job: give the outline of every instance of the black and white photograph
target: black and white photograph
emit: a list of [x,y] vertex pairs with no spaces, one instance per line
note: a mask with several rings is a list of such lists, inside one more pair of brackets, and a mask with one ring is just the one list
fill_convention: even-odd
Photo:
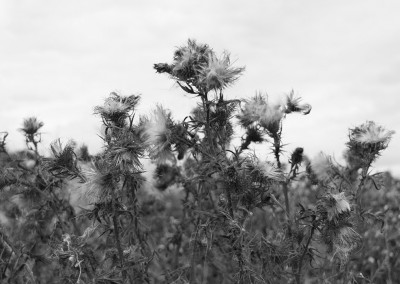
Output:
[[9,284],[347,284],[400,284],[400,3],[394,0],[279,1],[273,0],[136,1],[86,0],[0,0],[0,283]]

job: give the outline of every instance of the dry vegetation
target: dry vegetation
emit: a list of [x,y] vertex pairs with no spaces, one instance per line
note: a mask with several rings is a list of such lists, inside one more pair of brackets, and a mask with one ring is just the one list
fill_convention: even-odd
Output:
[[[174,51],[172,63],[154,64],[157,73],[165,73],[199,104],[183,121],[174,120],[170,112],[159,105],[149,117],[135,113],[141,97],[133,95],[125,97],[113,92],[102,105],[94,108],[103,126],[104,149],[101,153],[91,157],[86,146],[78,147],[72,142],[64,144],[57,140],[50,145],[52,157],[40,156],[38,151],[43,123],[35,118],[26,119],[21,130],[26,140],[27,150],[9,154],[6,145],[8,133],[0,134],[0,278],[2,283],[304,283],[400,283],[399,183],[387,173],[371,174],[370,167],[388,146],[393,133],[370,121],[349,130],[345,166],[322,154],[311,161],[305,154],[307,150],[300,147],[288,150],[281,138],[286,115],[311,115],[311,105],[305,104],[292,92],[280,103],[270,103],[266,95],[259,93],[247,100],[227,100],[225,90],[239,78],[245,68],[232,66],[228,52],[218,56],[209,46],[191,40]],[[143,188],[143,159],[151,159],[155,166],[153,190]],[[71,190],[79,193],[79,203],[89,205],[83,209],[70,200]],[[254,142],[263,145],[264,153],[256,153],[249,148]],[[242,134],[240,143],[233,143],[232,136]],[[160,193],[156,195],[149,193],[155,190]]]

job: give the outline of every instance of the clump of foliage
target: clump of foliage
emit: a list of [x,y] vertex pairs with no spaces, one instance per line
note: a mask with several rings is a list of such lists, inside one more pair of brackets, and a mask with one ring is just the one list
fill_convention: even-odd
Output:
[[[91,157],[85,145],[76,151],[76,143],[70,141],[64,145],[58,140],[51,144],[52,157],[43,157],[38,153],[39,129],[45,125],[35,118],[26,119],[22,130],[26,138],[28,150],[20,155],[7,154],[5,132],[0,137],[1,167],[0,171],[1,209],[7,220],[0,229],[1,279],[10,283],[393,283],[400,281],[400,236],[396,228],[399,224],[400,183],[384,173],[371,174],[372,164],[387,147],[394,133],[370,121],[349,130],[345,166],[322,154],[310,161],[303,147],[288,148],[282,139],[285,118],[289,115],[309,115],[312,106],[302,103],[292,90],[281,102],[272,103],[263,92],[245,100],[229,100],[224,92],[244,73],[244,68],[233,65],[227,52],[219,56],[207,45],[191,40],[176,49],[171,63],[154,64],[155,72],[167,74],[183,91],[197,99],[198,104],[184,120],[178,122],[168,110],[159,105],[149,116],[137,115],[136,111],[140,95],[122,96],[114,92],[95,111],[102,121],[104,147],[101,153]],[[148,157],[155,165],[152,188],[144,183],[142,161]],[[68,196],[72,189],[79,189],[80,198],[86,200],[86,208],[74,207]],[[255,143],[263,145],[266,153],[256,153],[250,148]],[[240,142],[233,139],[242,133]]]

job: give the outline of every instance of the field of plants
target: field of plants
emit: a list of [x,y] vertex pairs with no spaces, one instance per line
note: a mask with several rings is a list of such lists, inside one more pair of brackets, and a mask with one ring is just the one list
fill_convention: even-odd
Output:
[[[197,102],[197,106],[181,121],[174,119],[173,113],[160,105],[149,115],[135,112],[141,99],[138,95],[124,96],[112,92],[101,106],[88,106],[88,112],[94,112],[102,126],[103,151],[93,155],[86,145],[78,146],[74,141],[64,142],[57,140],[47,146],[52,156],[43,156],[38,151],[45,122],[35,117],[25,117],[19,130],[26,142],[26,149],[18,152],[9,152],[7,146],[8,133],[0,132],[0,283],[102,283],[216,283],[220,284],[237,283],[400,283],[400,182],[387,173],[371,173],[371,167],[389,145],[394,132],[371,120],[349,130],[344,165],[322,153],[316,157],[308,157],[306,148],[287,146],[283,140],[286,116],[312,116],[312,108],[292,91],[278,103],[270,101],[266,94],[256,93],[251,99],[229,100],[225,94],[246,69],[231,63],[229,52],[218,54],[208,45],[189,40],[173,52],[171,62],[154,64],[155,74],[171,80]],[[150,174],[143,161],[151,161],[154,169]],[[254,151],[255,144],[262,152]]]

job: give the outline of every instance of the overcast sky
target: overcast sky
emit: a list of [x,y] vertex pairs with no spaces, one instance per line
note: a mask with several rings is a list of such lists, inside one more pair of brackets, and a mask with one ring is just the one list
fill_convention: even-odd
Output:
[[153,63],[171,62],[175,47],[184,45],[189,37],[208,44],[217,52],[230,51],[237,66],[246,66],[246,71],[240,80],[225,92],[228,98],[252,97],[256,91],[264,91],[273,96],[283,96],[292,89],[314,108],[309,116],[289,115],[284,125],[284,141],[289,152],[297,146],[304,146],[306,154],[312,157],[321,151],[334,156],[339,160],[344,150],[349,128],[373,120],[396,133],[390,145],[376,165],[379,170],[391,169],[396,176],[400,178],[400,95],[400,1],[318,1],[256,1],[208,1],[169,0],[165,1],[45,1],[0,0],[0,131],[9,131],[8,148],[12,150],[24,149],[24,138],[18,130],[26,117],[36,116],[44,122],[44,147],[59,136],[65,141],[71,138],[80,143],[87,143],[92,153],[101,150],[100,119],[93,114],[93,107],[102,103],[110,92],[116,91],[124,95],[142,93],[143,99],[139,111],[147,114],[158,102],[172,110],[175,118],[182,118],[196,105],[196,100],[184,95],[167,76],[156,74],[152,67]]

